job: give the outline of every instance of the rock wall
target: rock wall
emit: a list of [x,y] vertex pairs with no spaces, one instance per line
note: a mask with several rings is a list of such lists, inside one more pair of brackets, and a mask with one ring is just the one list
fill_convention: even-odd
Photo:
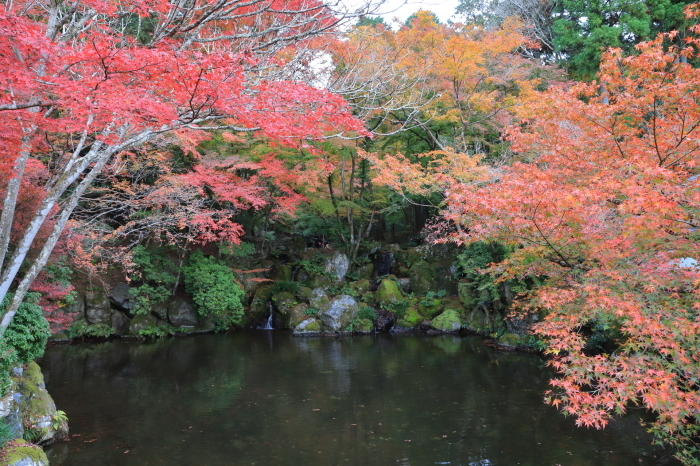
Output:
[[[68,435],[68,424],[65,414],[57,410],[54,401],[46,390],[43,376],[39,367],[34,361],[22,366],[14,368],[10,387],[5,395],[0,400],[0,422],[9,425],[15,438],[0,454],[0,466],[48,466],[48,461],[42,449],[34,444],[43,445],[51,443]],[[33,444],[24,440],[30,440]]]

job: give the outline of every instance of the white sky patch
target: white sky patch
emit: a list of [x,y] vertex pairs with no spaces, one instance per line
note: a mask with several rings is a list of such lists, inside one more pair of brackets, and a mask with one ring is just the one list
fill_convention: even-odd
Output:
[[394,18],[398,18],[402,23],[412,14],[420,9],[429,10],[435,13],[442,23],[446,23],[452,17],[459,2],[458,0],[425,0],[421,1],[413,0],[388,0],[380,7],[380,12],[387,23],[391,23]]

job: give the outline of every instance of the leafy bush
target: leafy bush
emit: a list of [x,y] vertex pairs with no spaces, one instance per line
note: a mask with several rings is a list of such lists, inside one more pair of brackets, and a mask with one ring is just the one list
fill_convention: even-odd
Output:
[[256,250],[255,245],[250,243],[244,242],[237,244],[223,241],[223,242],[218,243],[218,249],[221,254],[229,256],[240,259],[249,257],[255,254]]
[[[40,293],[27,293],[26,298],[19,307],[17,312],[5,332],[3,336],[6,343],[15,349],[17,353],[18,363],[23,364],[33,360],[43,355],[47,341],[51,333],[49,324],[44,316],[42,308],[35,303],[41,298]],[[4,310],[10,301],[11,296],[7,295],[0,305],[0,309]]]
[[372,307],[368,306],[362,306],[359,311],[358,316],[361,319],[368,319],[372,321],[373,322],[375,322],[377,318],[376,310]]
[[275,282],[272,286],[271,290],[271,294],[275,294],[281,292],[288,292],[294,294],[298,293],[300,289],[300,286],[298,282],[280,280]]
[[392,301],[387,303],[383,303],[380,305],[382,309],[392,312],[396,316],[397,320],[402,318],[405,314],[409,306],[409,302],[406,300],[401,300],[397,301]]
[[72,325],[67,331],[68,336],[72,338],[106,338],[110,336],[114,333],[114,329],[110,326],[106,324],[90,324],[81,320]]
[[218,322],[219,328],[239,323],[243,315],[243,309],[242,300],[244,296],[243,290],[236,282],[233,272],[225,265],[212,257],[205,257],[200,250],[192,254],[183,270],[186,291],[191,295],[199,314],[203,316],[213,316]]
[[61,410],[57,410],[52,416],[51,418],[52,426],[54,430],[58,430],[61,426],[63,424],[67,422],[68,418],[65,412]]
[[130,289],[130,297],[134,302],[134,314],[146,314],[156,305],[165,301],[172,296],[172,291],[178,279],[175,269],[175,264],[167,257],[165,248],[148,248],[141,246],[136,246],[132,252],[132,261],[138,266],[131,278],[134,282],[141,284]]
[[11,384],[10,376],[10,372],[13,367],[19,364],[19,358],[16,349],[7,342],[4,337],[0,337],[0,397],[5,395]]
[[312,307],[308,307],[304,312],[305,315],[317,315],[319,311],[318,309]]

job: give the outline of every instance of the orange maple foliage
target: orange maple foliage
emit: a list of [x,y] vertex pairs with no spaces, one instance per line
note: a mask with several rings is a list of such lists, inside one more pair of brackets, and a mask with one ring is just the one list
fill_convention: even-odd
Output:
[[[577,418],[577,425],[603,428],[613,413],[622,413],[631,405],[641,405],[659,416],[650,426],[660,440],[680,447],[677,456],[687,464],[698,464],[694,441],[700,432],[700,277],[698,235],[700,224],[700,70],[685,62],[695,55],[692,42],[686,49],[664,48],[665,36],[653,41],[639,46],[639,56],[622,58],[620,51],[610,50],[603,58],[598,82],[579,84],[568,90],[554,89],[542,95],[530,108],[531,119],[509,131],[514,150],[529,161],[502,168],[499,180],[485,186],[455,183],[447,189],[447,218],[464,227],[454,235],[458,242],[499,241],[518,248],[499,268],[510,278],[531,275],[549,277],[524,307],[547,314],[545,320],[536,326],[536,333],[545,340],[558,373],[547,400]],[[614,330],[616,349],[610,354],[593,354],[587,347],[591,325]]]

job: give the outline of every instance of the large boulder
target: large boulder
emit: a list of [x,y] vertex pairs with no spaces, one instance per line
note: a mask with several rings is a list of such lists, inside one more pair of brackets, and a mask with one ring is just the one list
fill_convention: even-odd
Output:
[[325,260],[325,271],[331,278],[337,282],[342,282],[349,268],[350,262],[348,256],[338,251],[337,251]]
[[403,300],[404,296],[402,292],[395,281],[390,279],[383,279],[374,293],[375,302],[379,305],[386,305],[393,302],[397,302]]
[[271,299],[274,307],[273,322],[274,328],[285,329],[294,328],[290,327],[291,315],[295,306],[299,303],[295,295],[290,292],[282,291],[284,292],[279,292],[273,295]]
[[85,317],[88,322],[94,324],[102,324],[111,325],[111,321],[112,311],[109,300],[104,291],[100,290],[86,292],[85,309]]
[[450,309],[445,311],[441,314],[432,320],[431,324],[431,328],[441,331],[446,332],[454,332],[459,331],[461,327],[461,323],[460,316],[458,312]]
[[294,329],[293,336],[311,336],[319,334],[321,330],[321,323],[317,320],[313,318],[308,318],[298,324]]
[[128,333],[133,336],[143,336],[150,331],[157,327],[157,322],[154,316],[147,314],[138,314],[130,321]]
[[3,455],[0,459],[0,466],[49,466],[49,462],[46,455],[41,447],[29,443],[23,440],[15,440],[3,450]]
[[12,427],[17,438],[24,436],[39,444],[47,444],[67,436],[68,430],[67,420],[56,409],[54,401],[46,390],[42,373],[38,365],[33,361],[26,364],[26,370],[14,369],[7,395],[0,402],[0,421]]
[[191,303],[185,299],[178,299],[171,302],[168,307],[168,319],[173,326],[180,327],[189,327],[197,325],[198,322],[197,317],[197,312]]
[[365,279],[361,279],[350,283],[349,286],[352,291],[353,289],[354,295],[358,296],[362,295],[371,290],[371,284],[369,280]]
[[336,332],[343,330],[350,324],[357,315],[359,311],[359,307],[355,299],[348,295],[341,295],[330,300],[318,313],[318,317],[322,320],[324,330]]
[[410,282],[412,286],[413,292],[420,295],[425,294],[429,291],[438,292],[437,276],[433,267],[428,262],[422,261],[416,261],[410,269],[409,274]]
[[310,306],[306,303],[300,303],[286,309],[284,314],[278,315],[275,321],[275,328],[290,329],[294,329],[303,321],[308,318],[305,312]]
[[129,318],[125,314],[117,310],[113,312],[111,326],[113,330],[115,335],[121,336],[127,333],[129,328],[130,322]]
[[320,288],[314,288],[311,293],[309,300],[310,307],[319,310],[329,303],[329,298],[324,289]]
[[134,303],[130,299],[130,287],[126,283],[120,282],[112,289],[109,295],[109,300],[113,307],[124,312],[131,313],[134,307]]
[[397,325],[401,327],[409,328],[413,328],[419,326],[424,319],[419,313],[416,306],[409,306],[397,320]]

